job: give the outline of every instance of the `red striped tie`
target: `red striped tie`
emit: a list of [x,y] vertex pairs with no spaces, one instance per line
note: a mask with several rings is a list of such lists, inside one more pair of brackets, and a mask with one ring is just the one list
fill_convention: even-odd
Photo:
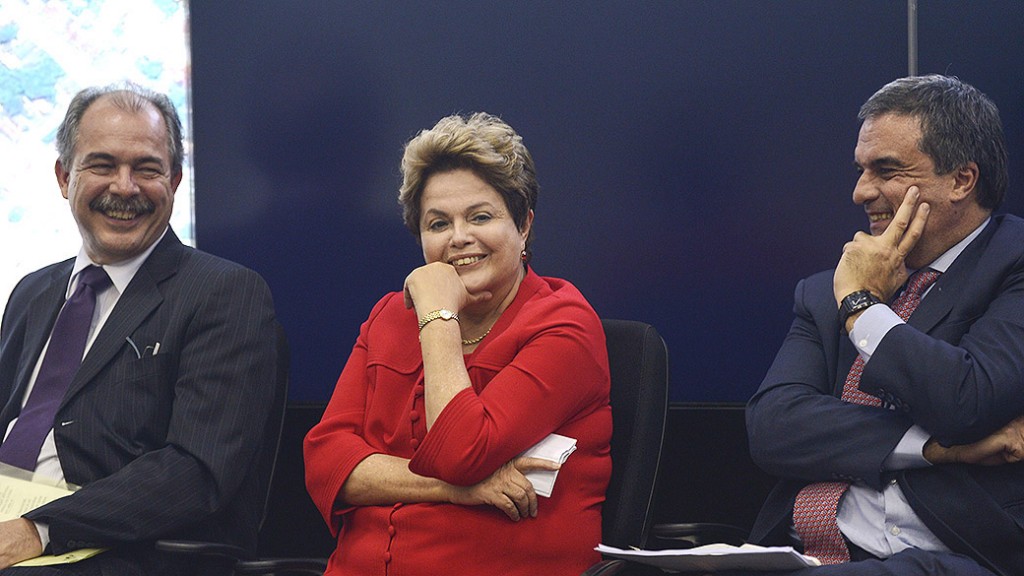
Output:
[[[849,487],[847,482],[834,481],[813,483],[806,486],[797,495],[793,514],[794,526],[804,545],[804,553],[817,558],[824,564],[839,564],[850,560],[849,552],[836,521],[838,502]],[[911,277],[904,292],[890,307],[906,322],[920,302],[923,294],[939,277],[941,273],[928,269],[921,269]],[[863,405],[881,407],[881,399],[859,390],[859,384],[864,365],[862,357],[858,354],[845,381],[842,396],[843,401]]]

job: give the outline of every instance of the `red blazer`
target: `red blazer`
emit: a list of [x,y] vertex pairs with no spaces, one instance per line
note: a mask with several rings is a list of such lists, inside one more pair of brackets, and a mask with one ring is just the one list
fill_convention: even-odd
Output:
[[[339,544],[329,561],[327,574],[401,576],[407,574],[578,574],[600,558],[593,548],[600,541],[601,507],[611,470],[609,448],[612,426],[609,399],[610,380],[604,334],[597,315],[577,289],[565,280],[539,277],[529,270],[514,300],[482,342],[465,359],[472,386],[453,397],[428,434],[423,416],[423,370],[415,311],[404,308],[402,292],[387,294],[374,308],[362,329],[321,422],[308,433],[304,447],[307,489]],[[538,517],[514,522],[493,506],[465,506],[442,503],[416,503],[336,509],[335,503],[339,490],[355,466],[370,454],[383,453],[409,459],[412,472],[460,485],[473,485],[552,432],[578,439],[577,449],[560,470],[551,498],[539,498]]]

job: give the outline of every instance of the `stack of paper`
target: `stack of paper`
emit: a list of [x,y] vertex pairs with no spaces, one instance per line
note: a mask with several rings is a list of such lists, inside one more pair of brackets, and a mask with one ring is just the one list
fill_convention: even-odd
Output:
[[595,550],[607,556],[655,566],[669,571],[690,572],[712,572],[728,570],[746,570],[773,571],[792,570],[821,565],[816,558],[800,554],[790,547],[764,547],[747,544],[738,547],[724,544],[711,544],[689,549],[652,551],[631,549],[625,550],[600,544]]
[[[522,453],[523,456],[544,459],[563,464],[566,460],[576,449],[576,439],[556,434],[549,434],[548,436],[532,447]],[[550,496],[556,480],[558,471],[540,470],[542,471],[530,471],[524,475],[532,484],[537,495],[546,497]]]

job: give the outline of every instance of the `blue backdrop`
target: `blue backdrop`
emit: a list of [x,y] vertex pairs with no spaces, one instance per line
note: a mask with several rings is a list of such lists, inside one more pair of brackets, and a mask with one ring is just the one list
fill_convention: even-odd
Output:
[[[405,275],[423,260],[417,245],[401,223],[396,197],[402,144],[445,114],[483,110],[500,115],[522,134],[536,161],[542,188],[536,218],[535,270],[577,283],[601,316],[644,320],[657,326],[669,346],[674,402],[742,402],[756,389],[791,321],[792,291],[799,278],[835,264],[844,242],[865,225],[864,213],[850,201],[856,173],[852,166],[859,105],[881,85],[907,73],[906,5],[892,0],[847,2],[734,0],[561,2],[261,1],[245,2],[191,1],[197,233],[199,247],[253,267],[268,279],[293,348],[292,400],[326,401],[366,315],[383,292],[400,289]],[[988,93],[1001,108],[1011,151],[1011,189],[1005,210],[1024,214],[1024,194],[1016,184],[1024,175],[1024,47],[1024,4],[1014,0],[981,2],[920,2],[920,71],[954,74]]]

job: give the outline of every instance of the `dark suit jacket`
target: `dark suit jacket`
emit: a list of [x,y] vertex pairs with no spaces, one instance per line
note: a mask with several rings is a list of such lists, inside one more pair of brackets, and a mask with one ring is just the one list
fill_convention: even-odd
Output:
[[[257,495],[268,479],[259,478],[255,467],[276,385],[276,328],[270,291],[260,276],[243,267],[187,247],[169,230],[124,291],[73,379],[54,421],[55,443],[67,482],[83,487],[70,496],[33,510],[25,517],[49,524],[52,553],[85,547],[120,546],[122,550],[146,548],[153,539],[173,537],[232,543],[254,551],[262,503]],[[74,260],[66,261],[28,275],[15,288],[4,313],[0,342],[0,429],[4,429],[19,411],[29,377],[62,303]],[[141,349],[160,342],[159,354],[138,357],[128,338]]]
[[897,326],[884,337],[863,372],[860,388],[883,399],[889,409],[853,405],[838,399],[856,352],[838,319],[830,271],[807,278],[796,287],[795,321],[763,383],[748,405],[747,420],[752,456],[763,469],[783,479],[770,495],[753,529],[752,540],[763,543],[786,543],[796,492],[809,482],[835,480],[861,482],[876,489],[895,476],[920,519],[951,549],[968,555],[1002,574],[1024,574],[1024,464],[992,467],[945,465],[889,473],[882,471],[882,463],[912,424],[920,425],[944,445],[969,443],[984,437],[1024,412],[1024,221],[1014,216],[996,216],[937,282],[905,326]]

